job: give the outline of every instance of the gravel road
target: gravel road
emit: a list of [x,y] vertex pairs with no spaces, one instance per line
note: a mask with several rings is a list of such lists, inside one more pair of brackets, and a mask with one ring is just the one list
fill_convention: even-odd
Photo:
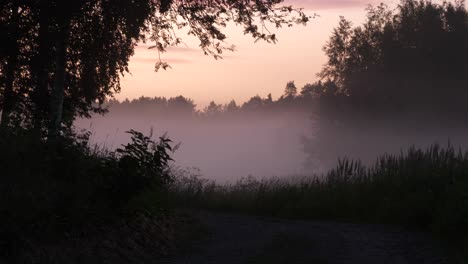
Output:
[[162,259],[157,263],[189,264],[223,264],[264,263],[275,264],[279,263],[290,264],[298,263],[317,264],[353,263],[360,264],[374,263],[381,264],[404,264],[408,263],[425,264],[445,263],[445,252],[437,242],[427,235],[413,232],[399,228],[377,225],[368,225],[339,223],[298,221],[233,214],[224,214],[204,212],[190,213],[204,228],[207,233],[199,239],[192,241],[189,248],[182,253]]

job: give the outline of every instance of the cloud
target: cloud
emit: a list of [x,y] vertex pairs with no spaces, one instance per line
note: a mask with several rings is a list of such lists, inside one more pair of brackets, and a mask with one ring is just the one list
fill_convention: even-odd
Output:
[[363,7],[367,6],[369,4],[375,4],[379,2],[378,0],[286,0],[284,4],[290,4],[299,7],[312,10],[336,9],[348,8]]
[[196,52],[199,53],[200,51],[200,49],[191,48],[187,47],[179,46],[174,46],[166,49],[168,53],[169,52],[186,53],[192,53]]
[[[169,64],[180,64],[191,63],[191,60],[179,58],[164,58],[164,57],[160,59],[164,62],[166,62]],[[139,63],[148,63],[155,64],[158,62],[158,58],[154,57],[149,57],[151,58],[145,57],[136,57],[132,58],[132,61]]]
[[[183,46],[177,46],[173,47],[166,48],[166,52],[161,54],[161,60],[170,64],[180,64],[191,63],[193,57],[196,52],[200,53],[200,50]],[[139,44],[136,48],[137,53],[131,60],[138,63],[143,63],[154,64],[158,62],[158,54],[156,49],[147,49],[153,45],[151,44]],[[178,58],[183,57],[185,58]]]
[[[183,46],[172,46],[174,47],[169,47],[165,50],[168,52],[183,53],[189,53],[198,52],[200,51],[194,48],[191,48]],[[136,48],[138,50],[147,50],[154,45],[152,44],[138,44]]]

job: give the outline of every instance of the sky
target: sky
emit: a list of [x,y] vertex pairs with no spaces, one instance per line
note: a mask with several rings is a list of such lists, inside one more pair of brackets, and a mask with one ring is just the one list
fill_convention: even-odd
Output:
[[[276,30],[279,41],[276,45],[260,42],[255,43],[251,37],[242,34],[242,27],[228,26],[225,31],[228,37],[227,42],[236,46],[236,51],[225,53],[222,60],[216,60],[209,56],[205,56],[199,48],[196,39],[181,35],[186,45],[168,49],[161,57],[171,65],[171,69],[155,72],[154,68],[158,55],[156,51],[148,49],[148,45],[141,45],[136,48],[135,55],[131,58],[129,66],[130,74],[126,74],[122,79],[122,91],[114,97],[120,100],[137,98],[141,96],[160,96],[171,97],[183,95],[194,100],[200,110],[212,100],[218,103],[226,103],[233,99],[240,104],[255,95],[266,97],[270,92],[274,99],[282,95],[285,86],[288,81],[294,81],[299,89],[307,83],[311,83],[317,80],[316,75],[327,60],[322,49],[338,22],[339,16],[344,16],[358,25],[365,20],[365,9],[368,4],[377,4],[382,1],[372,0],[293,0],[292,4],[297,7],[303,7],[307,14],[319,14],[306,26],[298,25],[294,27]],[[390,6],[395,6],[398,1],[384,1]]]

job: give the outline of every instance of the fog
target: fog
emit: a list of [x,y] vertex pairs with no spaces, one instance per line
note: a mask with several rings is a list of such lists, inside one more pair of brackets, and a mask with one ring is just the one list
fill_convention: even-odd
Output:
[[113,114],[112,109],[109,114],[102,116],[95,116],[91,119],[81,119],[76,122],[76,127],[80,129],[86,129],[92,132],[91,143],[97,144],[110,149],[114,149],[130,141],[130,136],[124,132],[133,129],[148,134],[152,128],[154,138],[167,133],[168,137],[176,143],[180,143],[180,147],[174,152],[174,158],[177,166],[199,168],[204,177],[223,182],[227,181],[231,182],[246,176],[264,177],[303,174],[306,157],[300,138],[310,132],[310,119],[307,114],[289,113],[278,115],[251,115],[247,118],[203,119],[180,117],[169,117],[159,118],[136,114],[128,115],[121,115]]
[[130,129],[148,132],[153,128],[157,136],[166,133],[176,142],[182,143],[174,158],[180,167],[199,167],[205,177],[222,181],[232,181],[250,175],[257,177],[285,176],[325,172],[336,165],[338,158],[358,159],[369,165],[384,153],[397,154],[413,146],[421,148],[437,143],[443,147],[449,144],[466,150],[468,146],[467,129],[468,65],[468,37],[466,23],[466,10],[462,2],[442,5],[429,2],[402,1],[398,9],[389,9],[384,6],[366,8],[367,17],[361,26],[355,25],[341,16],[323,49],[328,59],[318,75],[320,79],[299,89],[293,81],[286,83],[284,94],[274,101],[270,95],[265,98],[255,96],[238,106],[234,101],[222,106],[213,102],[203,110],[197,111],[194,101],[181,96],[170,98],[140,98],[132,101],[108,102],[110,113],[104,117],[96,116],[89,120],[77,120],[76,127],[90,129],[93,133],[92,141],[112,149],[128,142],[129,136],[124,133]]
[[370,165],[383,153],[398,154],[413,146],[424,148],[436,143],[443,147],[449,144],[464,149],[468,149],[467,124],[444,117],[435,117],[423,114],[389,115],[378,117],[340,114],[339,118],[327,117],[319,117],[311,111],[286,111],[270,113],[245,113],[235,116],[204,117],[189,115],[156,115],[135,111],[128,112],[114,111],[110,107],[110,113],[104,116],[96,115],[89,119],[79,119],[75,124],[77,129],[86,129],[92,132],[91,143],[110,149],[114,149],[130,141],[130,136],[124,132],[133,129],[148,134],[152,131],[154,139],[166,133],[175,144],[180,143],[180,147],[174,152],[175,165],[184,168],[199,168],[204,177],[221,182],[233,182],[243,177],[251,175],[258,178],[277,176],[289,176],[308,175],[325,172],[335,166],[339,158],[360,159],[365,165]]
[[321,120],[305,141],[305,150],[308,154],[307,170],[325,171],[335,166],[339,158],[347,158],[353,160],[360,160],[366,166],[372,165],[384,154],[398,155],[405,152],[410,148],[414,147],[425,150],[436,144],[441,147],[454,146],[456,150],[468,150],[468,124],[462,120],[454,120],[449,115],[435,117],[429,113],[420,112],[415,114],[408,113],[403,116],[399,115],[389,116],[389,115],[373,118],[368,114],[363,117],[352,117],[348,115],[340,120],[332,119]]

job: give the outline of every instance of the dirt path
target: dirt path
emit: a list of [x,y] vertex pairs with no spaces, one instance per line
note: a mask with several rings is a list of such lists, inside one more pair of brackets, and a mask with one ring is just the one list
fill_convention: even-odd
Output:
[[284,264],[305,263],[310,264],[349,263],[364,264],[368,263],[389,264],[402,264],[407,263],[426,264],[445,263],[444,254],[436,242],[426,235],[406,231],[402,229],[385,227],[376,225],[366,225],[294,221],[270,218],[239,215],[199,212],[194,215],[206,229],[207,233],[203,238],[193,242],[191,248],[185,253],[163,259],[161,263],[186,264],[206,264],[217,263],[230,264],[255,263]]

